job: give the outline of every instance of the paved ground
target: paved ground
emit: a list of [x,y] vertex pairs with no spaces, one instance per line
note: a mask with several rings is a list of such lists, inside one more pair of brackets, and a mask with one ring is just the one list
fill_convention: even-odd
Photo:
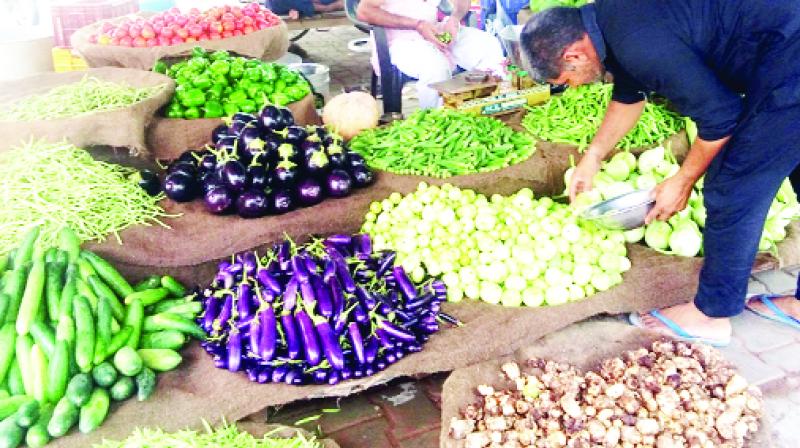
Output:
[[[290,424],[311,416],[321,416],[304,424],[306,428],[318,431],[333,438],[344,448],[431,448],[438,447],[440,387],[448,375],[440,374],[414,381],[408,379],[346,398],[307,401],[253,415],[250,419]],[[765,393],[769,418],[777,448],[800,447],[800,432],[796,429],[800,420],[800,332],[770,323],[747,312],[734,320],[734,339],[731,346],[722,350],[726,357],[752,382],[759,385]],[[370,80],[369,53],[353,53],[347,49],[347,41],[366,36],[355,28],[343,27],[323,32],[314,30],[298,42],[308,53],[308,60],[331,66],[331,94],[340,93],[344,87],[362,86],[368,89]],[[749,290],[751,294],[770,292],[780,294],[794,291],[800,266],[788,269],[760,271],[752,277]],[[339,409],[335,414],[322,410]],[[414,103],[403,99],[408,108]],[[622,319],[609,316],[599,319]]]

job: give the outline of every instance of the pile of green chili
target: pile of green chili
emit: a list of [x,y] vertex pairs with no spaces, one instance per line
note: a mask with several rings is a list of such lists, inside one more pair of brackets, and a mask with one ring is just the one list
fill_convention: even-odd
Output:
[[[528,108],[528,112],[521,123],[525,129],[538,138],[550,142],[577,145],[581,151],[588,146],[601,124],[607,107],[610,101],[613,85],[609,84],[594,84],[575,88],[569,88],[562,94],[553,98],[548,102],[542,105]],[[621,149],[639,148],[658,144],[683,129],[685,125],[684,118],[660,104],[653,103],[648,101],[637,124],[616,146]]]
[[160,223],[159,218],[166,216],[158,203],[162,196],[151,197],[140,187],[128,178],[135,170],[117,165],[94,160],[88,152],[66,143],[50,143],[42,141],[34,141],[0,153],[0,196],[3,200],[0,216],[0,254],[5,254],[18,245],[20,239],[35,226],[41,226],[40,241],[46,248],[54,243],[61,228],[65,226],[71,227],[82,240],[103,240],[108,234],[114,234],[119,241],[118,232],[135,224]]
[[390,126],[364,131],[350,142],[351,149],[361,153],[371,167],[399,174],[411,174],[442,178],[459,175],[497,170],[527,159],[535,150],[535,142],[527,134],[514,131],[498,120],[469,114],[450,109],[417,110],[405,120],[393,122]]
[[167,433],[160,429],[136,429],[125,441],[114,441],[104,440],[102,444],[94,445],[95,448],[215,448],[223,447],[228,448],[322,448],[322,444],[313,436],[305,437],[298,433],[295,437],[285,438],[278,435],[282,428],[278,428],[265,434],[263,438],[259,439],[246,432],[240,430],[234,425],[224,425],[219,428],[212,428],[206,424],[204,432],[185,430],[174,433]]
[[94,77],[85,76],[79,82],[58,86],[42,94],[32,95],[0,106],[0,120],[9,121],[26,121],[43,120],[76,116],[88,113],[113,110],[129,106],[150,97],[165,88],[165,84],[151,87],[137,88],[127,85],[98,79]]

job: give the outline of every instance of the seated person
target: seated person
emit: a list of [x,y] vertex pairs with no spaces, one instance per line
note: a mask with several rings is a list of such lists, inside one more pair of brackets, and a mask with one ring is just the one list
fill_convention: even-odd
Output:
[[[401,72],[420,81],[416,84],[421,108],[438,107],[442,102],[437,92],[429,87],[430,84],[450,79],[456,66],[468,70],[483,70],[501,74],[503,69],[504,57],[500,42],[488,33],[470,27],[461,27],[460,22],[469,10],[470,0],[450,0],[453,5],[453,13],[442,22],[436,22],[440,0],[360,0],[357,11],[358,19],[374,25],[386,27],[391,61]],[[451,42],[443,43],[436,36],[448,31],[452,38]],[[373,54],[373,65],[377,65],[375,59]]]
[[295,20],[301,17],[311,17],[318,13],[325,12],[342,11],[344,8],[344,0],[266,0],[266,7],[273,11],[276,15],[288,15],[290,19]]

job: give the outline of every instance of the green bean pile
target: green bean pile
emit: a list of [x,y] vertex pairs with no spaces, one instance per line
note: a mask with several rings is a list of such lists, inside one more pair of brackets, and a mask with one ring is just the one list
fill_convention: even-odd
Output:
[[363,155],[371,167],[399,174],[410,174],[441,178],[500,169],[527,159],[535,150],[535,142],[527,134],[514,131],[496,119],[472,115],[450,109],[417,110],[405,120],[393,122],[390,126],[364,131],[351,141],[350,147]]
[[0,106],[0,120],[9,121],[26,121],[43,120],[67,117],[72,117],[92,112],[107,111],[126,107],[148,98],[165,88],[165,84],[152,87],[136,88],[126,85],[85,76],[81,81],[56,87],[43,94],[33,95]]
[[166,216],[158,203],[162,196],[151,197],[134,182],[126,178],[136,170],[94,160],[86,151],[66,143],[49,143],[42,141],[33,141],[0,154],[0,196],[3,200],[0,216],[0,254],[5,254],[18,245],[21,238],[31,229],[37,225],[41,226],[40,243],[47,248],[54,243],[61,228],[65,226],[71,227],[81,240],[103,240],[108,234],[113,234],[119,239],[117,232],[136,224],[160,223],[159,218]]
[[105,439],[102,443],[94,445],[94,448],[174,448],[178,447],[191,448],[216,448],[220,447],[231,448],[322,448],[323,444],[313,436],[307,437],[298,432],[292,437],[284,438],[280,434],[293,432],[280,426],[266,433],[263,438],[259,439],[244,431],[240,430],[234,425],[225,424],[219,428],[212,428],[204,421],[204,432],[199,432],[189,429],[173,433],[167,433],[160,429],[137,428],[125,441],[112,441]]
[[[587,147],[596,133],[603,119],[607,106],[610,101],[613,85],[609,84],[594,84],[577,88],[569,88],[562,94],[553,98],[544,105],[528,108],[528,112],[522,122],[523,127],[536,137],[549,142],[577,145],[581,152]],[[631,149],[659,144],[685,127],[684,118],[667,109],[663,105],[647,102],[642,115],[637,124],[616,146],[621,149]]]

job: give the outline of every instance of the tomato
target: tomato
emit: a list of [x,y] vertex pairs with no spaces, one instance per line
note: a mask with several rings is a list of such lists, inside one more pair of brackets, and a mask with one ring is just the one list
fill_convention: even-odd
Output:
[[191,36],[190,36],[185,39],[185,41],[186,43],[195,42],[198,40],[195,37]]
[[200,15],[201,13],[201,12],[198,8],[192,7],[194,8],[190,8],[189,13],[191,15]]
[[224,31],[232,31],[234,28],[235,30],[235,25],[233,21],[223,21],[222,23],[222,27]]
[[129,36],[133,38],[135,38],[141,36],[141,33],[142,29],[139,25],[133,24],[135,25],[131,25],[128,31]]
[[160,35],[165,37],[167,38],[171,38],[175,34],[173,25],[169,25],[162,28],[161,31]]
[[257,28],[260,30],[262,30],[270,27],[272,25],[264,21],[261,20],[257,21]]
[[130,47],[134,44],[132,44],[132,40],[130,36],[124,36],[119,39],[120,45],[128,47]]
[[104,33],[108,33],[114,29],[114,26],[109,22],[103,22],[101,26],[101,31]]
[[198,24],[196,24],[191,26],[188,30],[190,35],[195,38],[200,36],[203,32],[202,26]]
[[227,30],[223,32],[222,35],[223,38],[228,38],[233,36],[232,32]]
[[148,24],[149,25],[144,25],[141,30],[141,36],[146,39],[151,39],[155,37],[155,32],[152,26]]
[[255,20],[250,16],[245,16],[241,19],[241,23],[245,26],[252,26],[255,22]]
[[231,21],[235,20],[235,16],[231,13],[229,12],[227,12],[222,15],[222,20],[225,21]]
[[219,40],[222,38],[221,34],[217,33],[212,33],[209,36],[211,41],[212,40]]
[[199,23],[203,31],[205,32],[209,31],[210,23],[207,19],[202,19]]
[[179,37],[183,39],[186,39],[189,35],[188,31],[184,28],[183,27],[179,27],[175,29],[175,34]]
[[146,47],[147,43],[145,39],[140,36],[139,37],[135,37],[133,40],[133,46],[136,47]]
[[120,38],[117,38],[115,37],[111,39],[111,45],[113,45],[117,46],[121,45],[120,42]]
[[203,33],[198,37],[198,41],[205,41],[209,40],[209,35],[205,33]]
[[99,37],[98,39],[98,35],[94,34],[93,34],[89,36],[89,42],[94,44],[98,43]]
[[256,30],[252,27],[254,26],[245,26],[243,29],[243,33],[246,34],[248,34],[253,32]]
[[221,22],[217,21],[216,21],[209,23],[209,30],[210,34],[216,33],[217,34],[221,34],[223,30],[223,26]]
[[171,44],[174,45],[184,43],[184,39],[182,37],[178,36],[175,36],[171,38]]
[[161,46],[167,46],[171,45],[171,41],[170,37],[168,37],[162,34],[158,36],[158,44]]
[[118,27],[113,31],[112,36],[115,38],[120,39],[123,37],[127,36],[128,34],[127,30],[122,28],[123,27]]
[[157,39],[153,38],[150,38],[146,40],[146,43],[147,47],[154,47],[158,45],[159,43]]

